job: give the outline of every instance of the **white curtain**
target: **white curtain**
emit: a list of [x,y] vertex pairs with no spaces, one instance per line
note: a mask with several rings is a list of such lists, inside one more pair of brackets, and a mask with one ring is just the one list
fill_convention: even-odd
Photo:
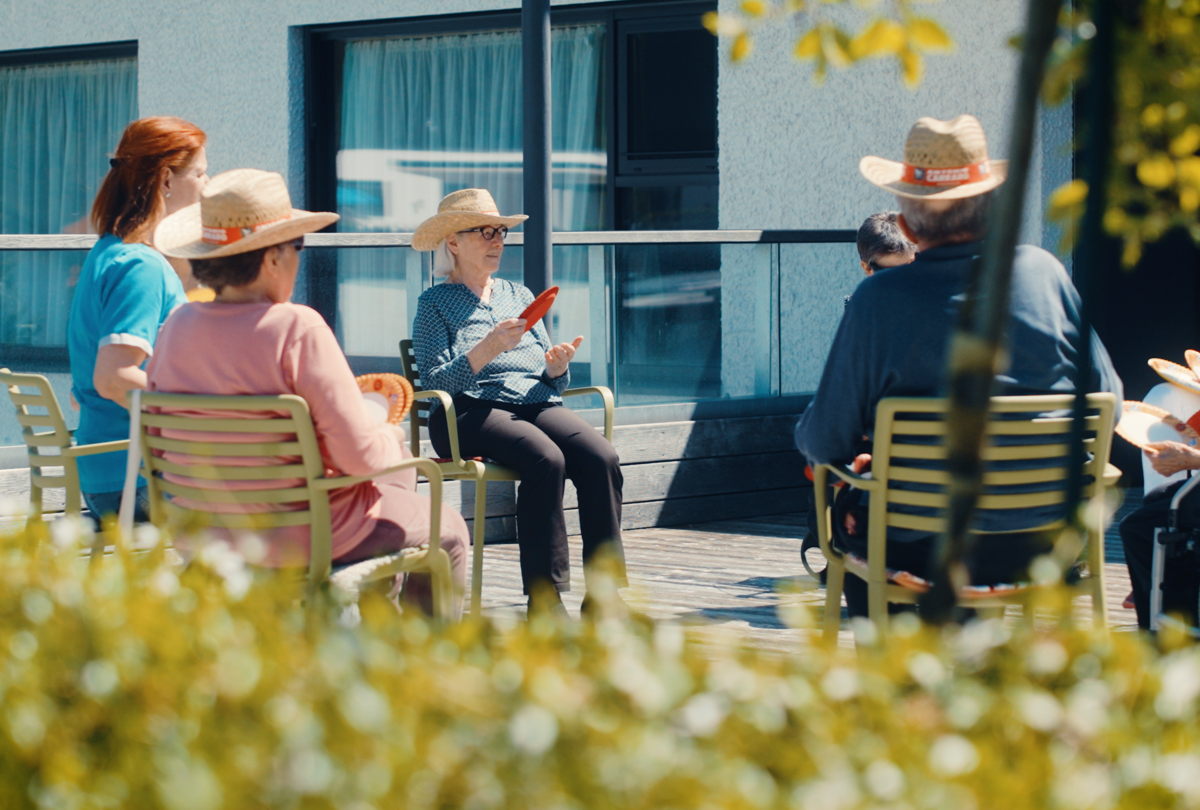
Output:
[[[108,156],[115,149],[125,126],[137,116],[137,63],[134,57],[60,64],[0,67],[0,234],[89,233],[87,221],[94,196],[109,167]],[[66,326],[71,297],[84,254],[79,252],[23,253],[0,252],[0,345],[61,346],[66,344]]]
[[[522,120],[521,33],[502,31],[470,34],[357,41],[346,45],[342,87],[341,140],[338,163],[340,230],[409,232],[434,212],[442,196],[459,188],[487,187],[503,213],[522,211]],[[552,99],[553,227],[557,230],[596,230],[604,226],[607,157],[602,82],[606,29],[600,24],[552,29]],[[379,258],[345,249],[339,257],[339,333],[347,354],[394,355],[397,340],[408,336],[407,309],[407,285]],[[519,251],[509,251],[503,275],[519,277]],[[578,274],[563,266],[564,278]]]

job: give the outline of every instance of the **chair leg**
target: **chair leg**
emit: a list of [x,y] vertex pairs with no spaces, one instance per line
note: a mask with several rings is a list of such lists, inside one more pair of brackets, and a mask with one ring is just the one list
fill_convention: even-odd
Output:
[[1092,604],[1094,629],[1107,633],[1108,623],[1106,592],[1103,577],[1097,573],[1089,575],[1093,581],[1090,591]]
[[42,517],[43,503],[43,491],[41,487],[31,484],[30,493],[30,502],[29,521],[40,521],[44,518]]
[[444,549],[440,549],[429,560],[432,584],[433,612],[435,620],[448,624],[454,620],[452,571],[449,556]]
[[826,597],[824,613],[824,619],[823,642],[831,646],[836,644],[841,625],[841,604],[845,573],[845,567],[841,560],[830,559],[828,563],[826,575]]
[[888,632],[888,603],[886,594],[887,582],[868,581],[868,607],[870,620],[874,623],[881,638]]
[[486,512],[487,482],[479,477],[476,482],[473,536],[473,546],[471,616],[477,619],[481,616],[483,557],[484,544],[486,528],[485,524]]

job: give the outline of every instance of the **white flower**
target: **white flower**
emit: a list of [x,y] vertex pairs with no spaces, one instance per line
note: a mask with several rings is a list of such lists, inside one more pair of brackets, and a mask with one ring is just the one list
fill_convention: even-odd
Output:
[[557,738],[558,730],[557,718],[546,708],[532,704],[525,704],[513,717],[509,726],[509,738],[515,746],[533,756],[540,755],[550,748]]
[[972,772],[977,767],[980,758],[975,746],[967,739],[960,735],[943,735],[936,740],[930,750],[929,757],[929,764],[932,770],[941,775],[951,777]]

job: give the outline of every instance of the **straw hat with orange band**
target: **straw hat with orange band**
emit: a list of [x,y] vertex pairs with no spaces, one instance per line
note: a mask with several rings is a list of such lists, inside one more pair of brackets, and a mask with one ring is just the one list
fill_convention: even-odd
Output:
[[293,208],[283,178],[277,173],[251,169],[235,169],[213,177],[202,192],[200,201],[163,219],[155,231],[154,246],[167,256],[190,259],[209,259],[244,253],[290,241],[305,234],[321,230],[339,219],[336,213],[316,213]]
[[910,130],[904,147],[904,160],[900,162],[874,156],[866,156],[860,161],[859,170],[869,182],[898,196],[921,200],[954,200],[980,195],[997,187],[1006,180],[1008,164],[1007,160],[991,160],[988,155],[986,139],[981,123],[972,115],[961,115],[949,121],[928,117],[921,117]]

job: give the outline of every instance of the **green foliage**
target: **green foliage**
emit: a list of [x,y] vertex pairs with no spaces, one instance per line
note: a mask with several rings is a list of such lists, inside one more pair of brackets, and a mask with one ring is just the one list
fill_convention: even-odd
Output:
[[235,554],[216,545],[185,571],[174,567],[161,547],[136,553],[123,549],[89,569],[76,550],[88,543],[62,521],[0,543],[0,646],[8,652],[0,669],[0,806],[7,808],[338,808],[774,808],[1185,807],[1200,802],[1199,651],[1181,646],[1161,655],[1133,634],[1106,636],[1055,628],[1011,629],[986,621],[941,636],[901,617],[891,641],[852,652],[805,647],[786,657],[758,652],[733,639],[701,644],[676,625],[644,622],[465,624],[440,629],[396,612],[380,595],[364,595],[361,625],[342,626],[336,605],[306,610],[294,603],[292,582],[249,572]]
[[[849,30],[829,18],[823,6],[848,5],[847,0],[823,0],[819,3],[802,0],[744,0],[737,12],[724,14],[710,12],[704,16],[704,25],[715,35],[731,38],[730,55],[733,62],[741,62],[753,52],[753,34],[763,25],[794,17],[800,32],[794,50],[796,58],[815,62],[814,81],[823,82],[830,67],[845,68],[863,59],[893,58],[906,84],[915,89],[923,75],[925,54],[953,51],[953,41],[935,20],[917,14],[912,10],[913,0],[893,0],[888,4],[891,14],[882,16],[872,7],[857,30]],[[878,3],[857,3],[856,5],[874,7]]]
[[[1155,241],[1174,228],[1184,228],[1200,243],[1200,143],[1200,30],[1200,0],[1148,0],[1138,4],[1119,4],[1124,13],[1116,14],[1117,30],[1114,140],[1104,225],[1108,233],[1124,241],[1123,262],[1129,268],[1141,257],[1143,244]],[[1046,101],[1055,104],[1069,97],[1075,87],[1086,90],[1086,67],[1090,41],[1096,29],[1090,20],[1091,2],[1080,2],[1064,17],[1063,36],[1055,48],[1045,90]],[[1082,213],[1082,206],[1051,204],[1051,217],[1074,224]]]

